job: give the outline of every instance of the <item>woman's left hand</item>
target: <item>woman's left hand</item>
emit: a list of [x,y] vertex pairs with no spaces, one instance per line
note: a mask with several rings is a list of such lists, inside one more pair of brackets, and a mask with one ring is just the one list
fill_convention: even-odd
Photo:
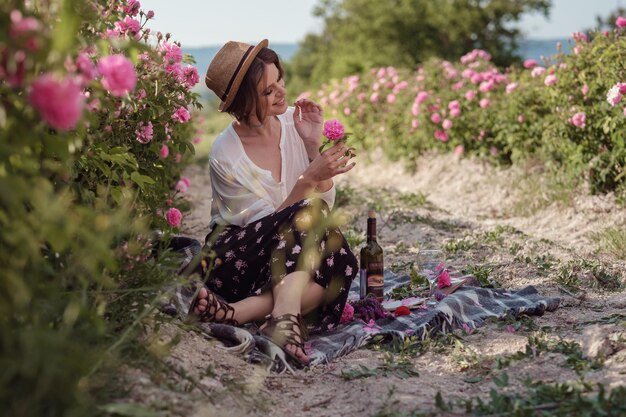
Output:
[[295,104],[295,110],[293,116],[295,127],[298,133],[303,140],[307,149],[310,147],[313,149],[320,146],[323,128],[323,111],[321,107],[310,99],[300,99]]

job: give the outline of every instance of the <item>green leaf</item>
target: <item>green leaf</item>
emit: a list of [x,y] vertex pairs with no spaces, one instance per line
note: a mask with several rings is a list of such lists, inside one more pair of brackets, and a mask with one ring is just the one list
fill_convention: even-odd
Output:
[[495,375],[492,379],[495,384],[500,387],[505,387],[509,385],[509,380],[508,375],[505,371],[499,376]]
[[480,382],[484,379],[483,378],[482,376],[475,376],[473,377],[467,376],[465,377],[464,377],[463,381],[469,383],[475,383]]
[[140,172],[135,171],[131,173],[131,180],[135,182],[139,187],[143,189],[146,184],[154,184],[155,182],[151,177],[144,175],[138,173]]

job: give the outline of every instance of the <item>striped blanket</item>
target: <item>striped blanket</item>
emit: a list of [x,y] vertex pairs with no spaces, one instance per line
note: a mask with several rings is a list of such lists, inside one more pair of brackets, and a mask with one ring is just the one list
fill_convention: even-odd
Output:
[[[534,287],[530,286],[514,291],[463,286],[434,306],[422,309],[412,310],[410,315],[380,319],[373,323],[367,323],[357,319],[347,324],[343,324],[326,333],[311,334],[307,344],[307,354],[311,359],[310,366],[328,363],[334,359],[347,354],[369,343],[375,336],[380,335],[403,339],[407,336],[415,336],[421,339],[439,332],[449,332],[459,328],[474,329],[482,324],[488,318],[516,317],[520,315],[541,315],[546,311],[554,311],[561,301],[557,298],[546,298],[540,295]],[[242,354],[251,362],[265,364],[274,372],[294,371],[281,348],[260,334],[255,326],[237,327],[223,324],[207,323],[196,324],[207,337],[217,338],[223,342],[228,350]],[[176,314],[184,321],[191,302],[189,292],[182,288],[177,289],[173,301],[163,309],[170,314]],[[385,293],[410,282],[407,275],[398,275],[385,270]],[[352,298],[358,298],[358,283],[354,282],[350,292]],[[188,250],[185,262],[187,263],[193,251]]]

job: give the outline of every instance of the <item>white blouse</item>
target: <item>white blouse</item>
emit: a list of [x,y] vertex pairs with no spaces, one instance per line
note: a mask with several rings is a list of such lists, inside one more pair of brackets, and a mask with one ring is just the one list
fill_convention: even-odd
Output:
[[[212,187],[211,228],[215,224],[244,226],[274,212],[285,200],[294,187],[297,180],[309,165],[309,160],[303,141],[297,132],[293,120],[294,107],[289,107],[285,113],[278,116],[281,126],[280,150],[281,156],[281,181],[277,182],[269,171],[259,167],[248,157],[232,123],[219,135],[213,144],[209,159],[209,164]],[[336,190],[334,185],[325,193],[317,193],[313,196],[323,199],[332,210],[334,203]]]

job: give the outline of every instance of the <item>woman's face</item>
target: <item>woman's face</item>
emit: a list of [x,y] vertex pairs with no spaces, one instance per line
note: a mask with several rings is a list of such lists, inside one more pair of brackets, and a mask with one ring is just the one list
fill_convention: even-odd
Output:
[[263,76],[261,78],[257,86],[257,90],[259,98],[259,104],[264,107],[265,116],[268,117],[282,114],[286,111],[288,106],[286,98],[286,93],[284,80],[281,77],[278,69],[275,64],[266,64]]

